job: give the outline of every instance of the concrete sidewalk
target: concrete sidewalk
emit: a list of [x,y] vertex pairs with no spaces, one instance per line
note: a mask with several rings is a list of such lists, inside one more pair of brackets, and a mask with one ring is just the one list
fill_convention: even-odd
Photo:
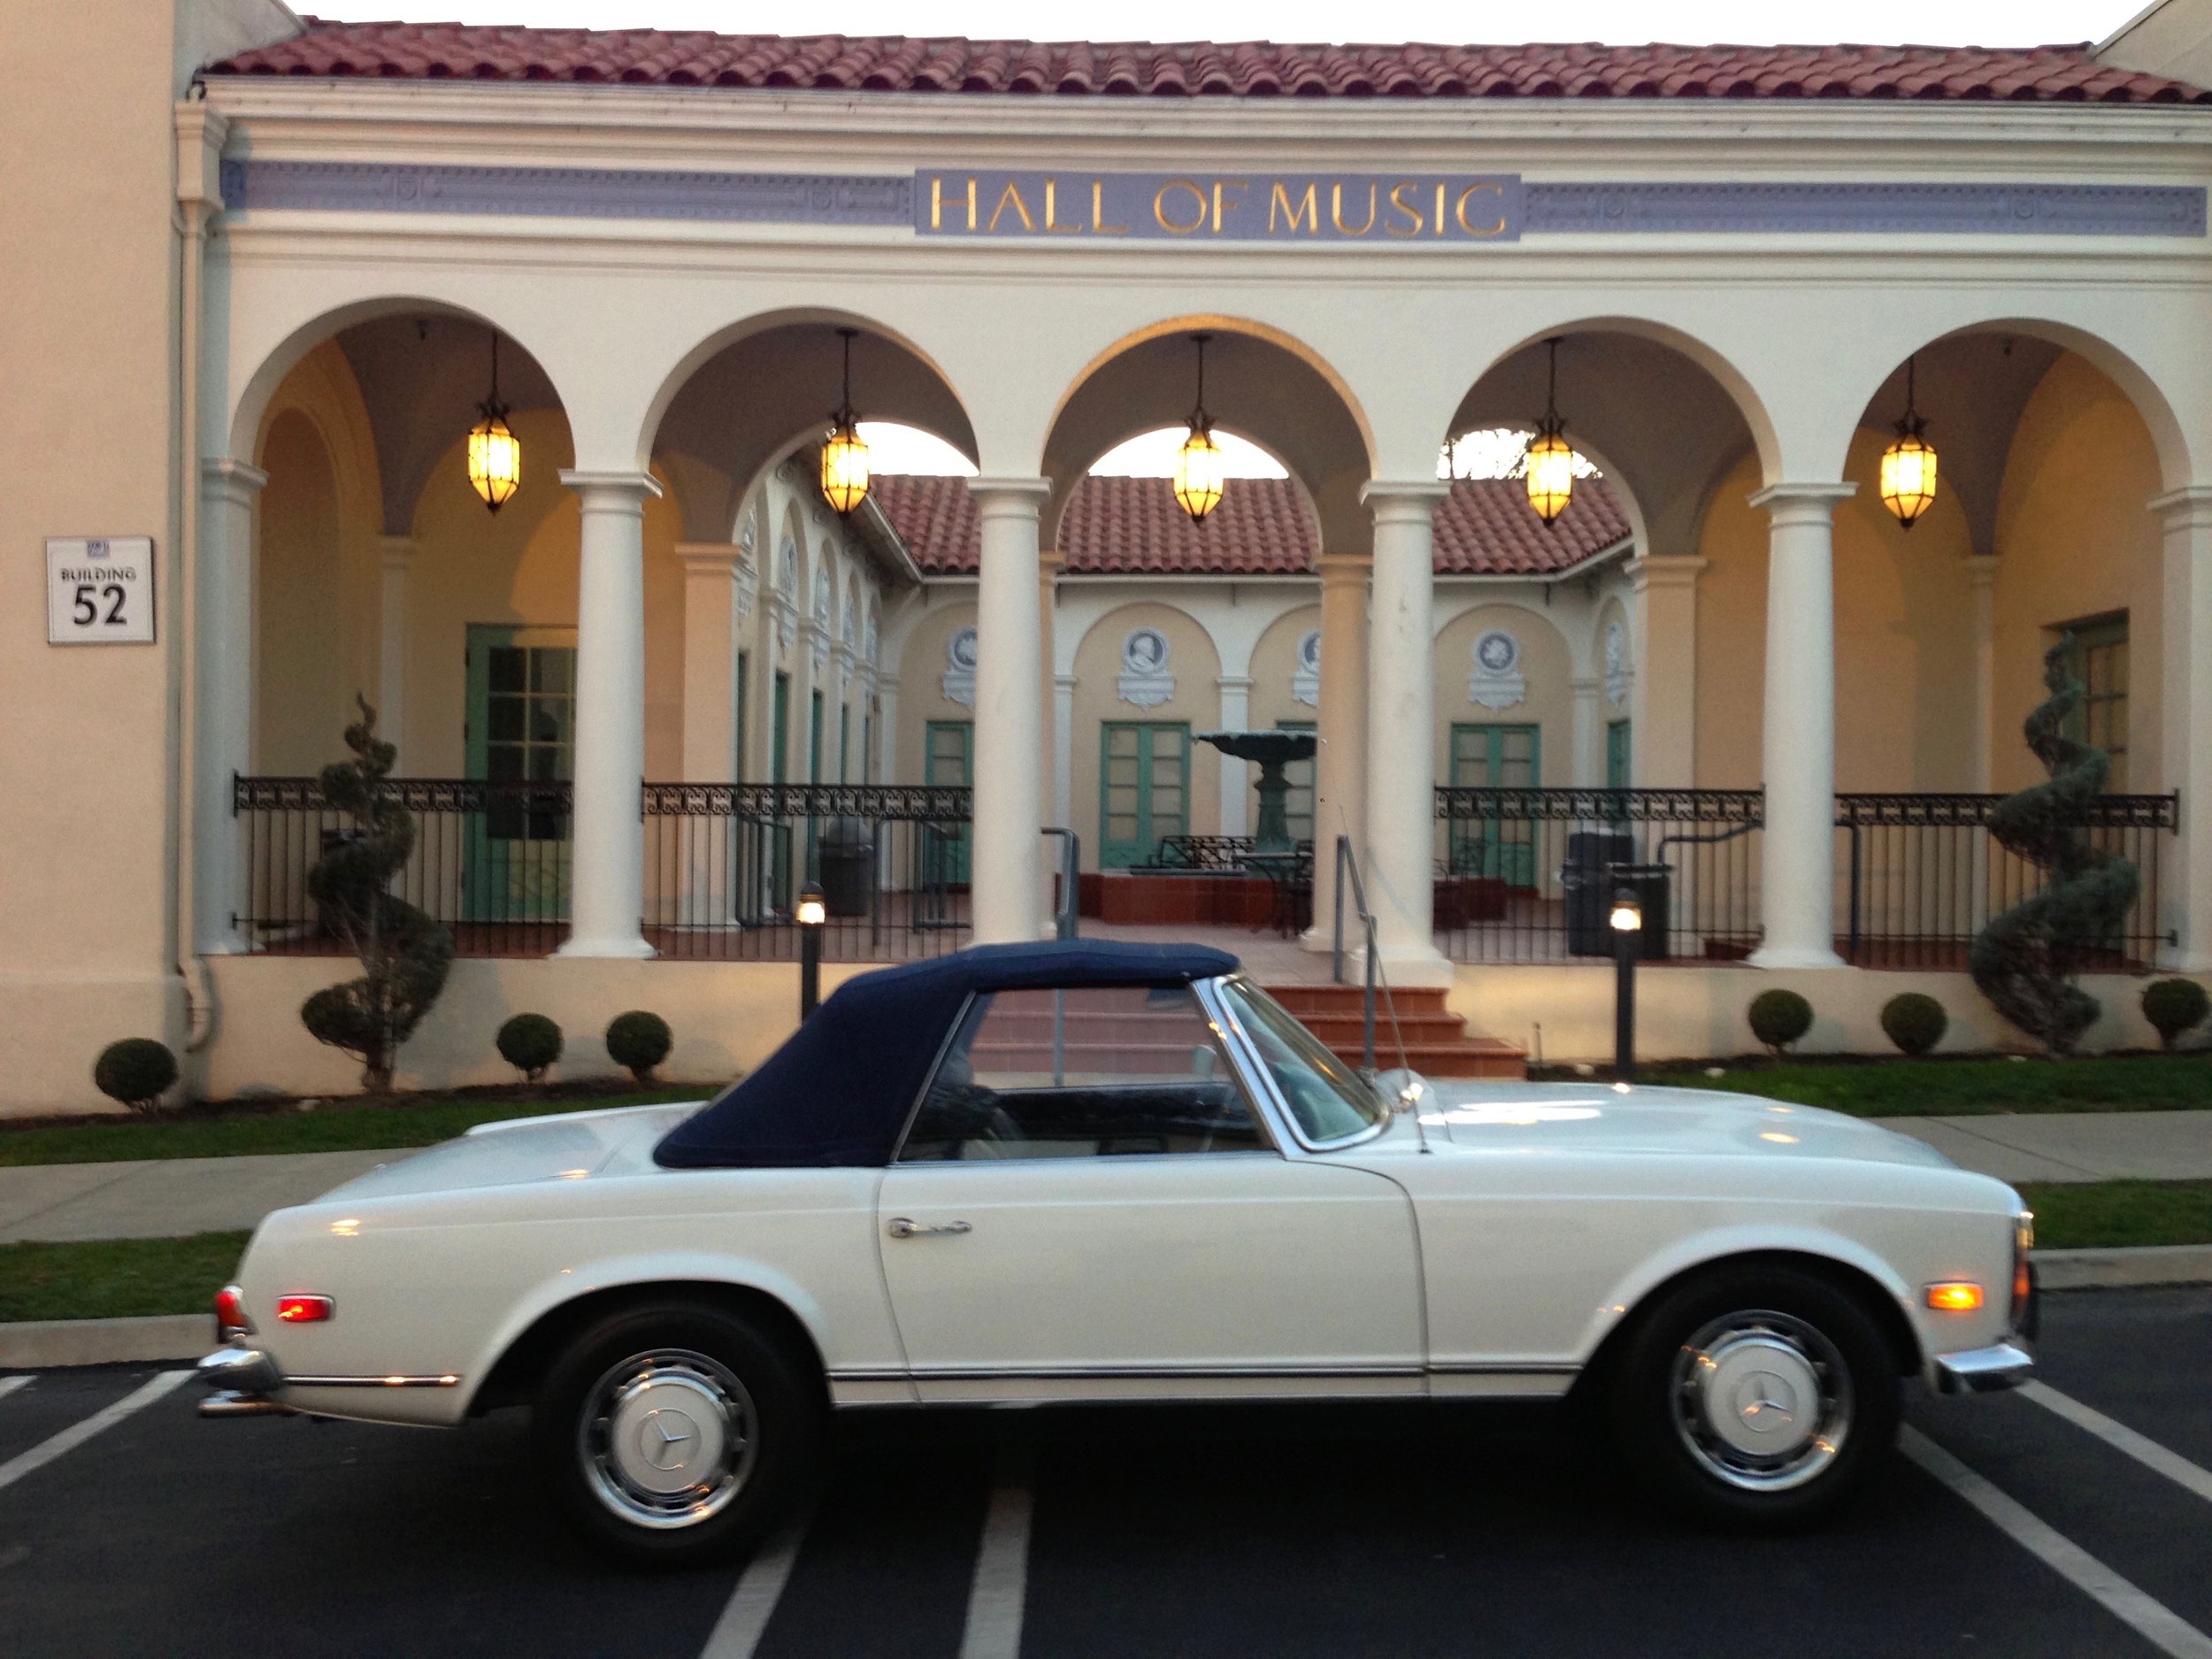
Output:
[[[362,1151],[0,1168],[0,1242],[171,1236],[253,1227],[269,1210],[308,1201],[370,1169],[411,1156],[411,1149]],[[2123,1178],[2156,1179],[2212,1179],[2212,1112],[2158,1112],[1888,1118],[1883,1125],[1924,1141],[1962,1166],[2011,1181],[2085,1182]]]

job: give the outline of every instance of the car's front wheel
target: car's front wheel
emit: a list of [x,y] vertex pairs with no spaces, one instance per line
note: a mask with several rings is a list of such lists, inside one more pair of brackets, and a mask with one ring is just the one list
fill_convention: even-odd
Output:
[[1701,1275],[1670,1291],[1639,1319],[1614,1379],[1611,1416],[1623,1451],[1645,1479],[1677,1502],[1704,1517],[1730,1522],[1799,1526],[1817,1520],[1853,1496],[1893,1445],[1900,1413],[1898,1363],[1879,1325],[1861,1301],[1823,1277],[1788,1267],[1752,1265]]
[[578,1333],[557,1358],[538,1391],[534,1422],[538,1450],[565,1515],[588,1538],[634,1559],[672,1564],[716,1559],[756,1540],[795,1498],[810,1474],[819,1438],[818,1408],[795,1359],[772,1333],[731,1311],[707,1304],[672,1301],[630,1307],[604,1315]]

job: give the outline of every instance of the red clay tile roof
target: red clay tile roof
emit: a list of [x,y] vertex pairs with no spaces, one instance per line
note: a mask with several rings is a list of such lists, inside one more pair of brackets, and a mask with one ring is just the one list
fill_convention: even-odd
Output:
[[[1229,480],[1222,502],[1203,525],[1194,525],[1174,503],[1169,481],[1156,478],[1092,477],[1076,488],[1064,519],[1059,548],[1069,574],[1270,575],[1311,572],[1317,537],[1301,489],[1290,480]],[[1543,575],[1566,569],[1624,541],[1631,533],[1614,497],[1594,479],[1578,483],[1571,506],[1548,531],[1536,517],[1519,480],[1457,480],[1435,515],[1435,569],[1443,574]],[[882,476],[874,481],[873,496],[926,576],[973,573],[978,566],[979,541],[972,495],[959,478]]]
[[1969,99],[2132,103],[2212,103],[2212,92],[2098,63],[2086,43],[2002,50],[1846,44],[1770,47],[1598,44],[1449,45],[1174,44],[990,42],[950,38],[741,35],[638,29],[601,31],[393,22],[338,22],[309,18],[300,36],[213,64],[206,73],[645,84],[746,88],[1180,96]]

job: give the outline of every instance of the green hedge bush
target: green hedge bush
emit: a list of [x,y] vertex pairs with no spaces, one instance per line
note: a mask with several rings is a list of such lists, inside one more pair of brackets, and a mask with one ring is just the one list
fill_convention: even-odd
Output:
[[2162,1048],[2171,1051],[2179,1037],[2200,1023],[2212,1010],[2212,1000],[2200,983],[2190,979],[2170,979],[2155,981],[2144,989],[2139,1002],[2144,1016],[2160,1035]]
[[1753,999],[1747,1010],[1747,1020],[1755,1035],[1775,1058],[1806,1034],[1813,1023],[1813,1010],[1805,997],[1796,992],[1777,988],[1764,991]]
[[93,1078],[99,1091],[139,1113],[150,1114],[159,1110],[160,1096],[176,1083],[180,1073],[174,1056],[165,1044],[151,1039],[134,1038],[118,1041],[104,1049],[96,1063]]
[[499,1029],[495,1041],[500,1056],[523,1073],[526,1082],[534,1085],[539,1083],[562,1054],[564,1044],[562,1028],[549,1017],[534,1013],[521,1013],[510,1018]]
[[1947,1015],[1940,1002],[1932,996],[1917,993],[1903,993],[1887,1001],[1878,1017],[1884,1032],[1901,1052],[1911,1056],[1924,1056],[1938,1045],[1947,1030]]
[[633,1010],[617,1017],[606,1029],[605,1045],[613,1061],[627,1069],[641,1084],[649,1080],[653,1069],[665,1059],[672,1046],[672,1033],[665,1021],[650,1011]]

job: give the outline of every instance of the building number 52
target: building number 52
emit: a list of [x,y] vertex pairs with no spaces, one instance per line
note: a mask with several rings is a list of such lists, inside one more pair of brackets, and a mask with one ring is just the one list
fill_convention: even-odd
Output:
[[[73,619],[78,626],[89,626],[98,622],[107,626],[125,626],[123,612],[127,589],[121,584],[110,584],[101,587],[87,583],[75,584],[73,608]],[[104,599],[108,607],[104,618],[100,617],[98,602]]]

